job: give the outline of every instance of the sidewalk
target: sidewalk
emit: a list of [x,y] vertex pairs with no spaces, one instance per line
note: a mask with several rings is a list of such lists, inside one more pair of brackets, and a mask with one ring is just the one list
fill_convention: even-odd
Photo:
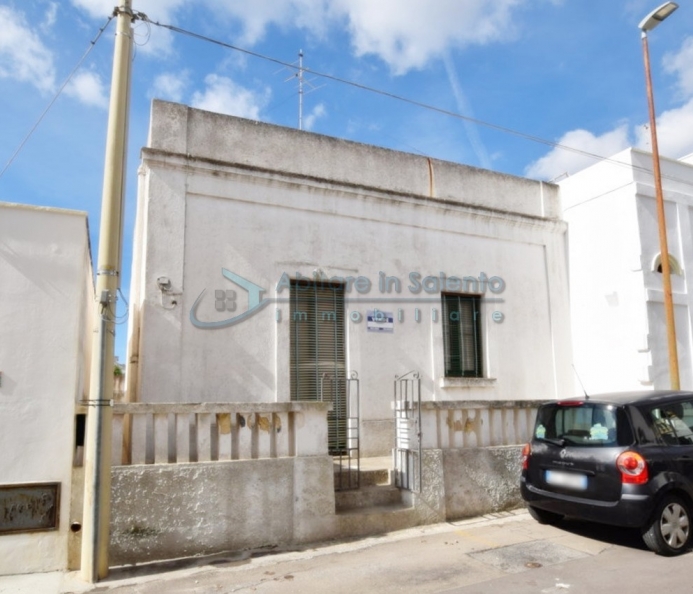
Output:
[[[629,576],[640,587],[652,572],[652,584],[662,585],[662,575],[684,575],[673,568],[691,563],[689,555],[673,559],[657,557],[645,550],[637,533],[569,522],[562,528],[538,525],[523,509],[462,521],[425,526],[349,542],[325,543],[293,551],[260,550],[114,569],[107,579],[95,585],[85,584],[74,572],[0,577],[0,594],[59,594],[90,592],[105,592],[117,594],[149,594],[258,592],[265,594],[300,592],[329,592],[333,594],[364,592],[388,593],[392,592],[469,593],[489,591],[563,593],[593,592],[596,586],[603,591],[623,588]],[[616,570],[620,563],[624,568],[624,574]]]

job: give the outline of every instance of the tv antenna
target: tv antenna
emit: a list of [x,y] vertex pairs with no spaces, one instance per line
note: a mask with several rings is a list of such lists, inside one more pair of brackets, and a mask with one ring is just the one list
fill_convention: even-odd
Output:
[[[297,71],[284,81],[284,83],[296,78],[298,79],[298,94],[299,98],[298,115],[298,129],[303,131],[303,101],[304,95],[318,89],[326,85],[321,85],[317,87],[311,83],[316,79],[307,80],[305,77],[305,70],[303,66],[303,59],[304,55],[302,49],[298,52],[298,61],[293,63],[292,66],[298,64]],[[309,89],[306,93],[305,89],[306,85]]]

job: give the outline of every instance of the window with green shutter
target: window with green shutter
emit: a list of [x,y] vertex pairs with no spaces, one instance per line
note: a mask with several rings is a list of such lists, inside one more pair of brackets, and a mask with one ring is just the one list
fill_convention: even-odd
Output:
[[290,309],[290,379],[291,385],[290,394],[292,400],[323,400],[333,403],[333,410],[328,413],[329,449],[332,454],[339,453],[346,443],[346,381],[344,285],[303,281],[292,281]]
[[474,295],[442,293],[442,300],[445,377],[483,377],[482,357],[480,303],[480,296]]

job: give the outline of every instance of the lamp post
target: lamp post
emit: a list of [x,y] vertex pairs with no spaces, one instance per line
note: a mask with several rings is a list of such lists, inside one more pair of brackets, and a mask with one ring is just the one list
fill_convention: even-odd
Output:
[[673,302],[671,284],[671,276],[664,204],[656,129],[656,120],[651,75],[647,34],[675,11],[679,6],[673,2],[666,2],[647,15],[639,24],[642,40],[644,58],[651,137],[651,142],[659,234],[664,300],[668,346],[670,379],[671,389],[676,390],[680,389],[679,371]]

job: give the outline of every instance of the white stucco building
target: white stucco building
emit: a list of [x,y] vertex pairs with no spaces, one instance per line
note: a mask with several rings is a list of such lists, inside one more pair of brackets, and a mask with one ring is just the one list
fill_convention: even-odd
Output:
[[[560,182],[564,217],[569,226],[570,287],[575,367],[587,391],[594,393],[607,391],[669,388],[669,369],[661,274],[658,270],[661,260],[651,153],[629,148],[608,160],[602,161]],[[693,158],[679,160],[661,159],[667,230],[672,279],[681,385],[682,389],[693,389],[693,354],[691,346],[691,309],[693,298],[687,279],[693,266]]]
[[5,203],[0,203],[0,398],[0,575],[67,569],[73,458],[76,437],[75,414],[77,402],[85,398],[91,337],[90,326],[93,298],[90,252],[86,213]]
[[393,379],[410,371],[421,373],[423,401],[550,399],[573,394],[565,236],[557,186],[417,156],[155,101],[148,144],[142,154],[132,290],[128,367],[129,399],[144,402],[282,402],[320,399],[320,385],[356,372],[360,380],[361,455],[389,454],[393,441]]

